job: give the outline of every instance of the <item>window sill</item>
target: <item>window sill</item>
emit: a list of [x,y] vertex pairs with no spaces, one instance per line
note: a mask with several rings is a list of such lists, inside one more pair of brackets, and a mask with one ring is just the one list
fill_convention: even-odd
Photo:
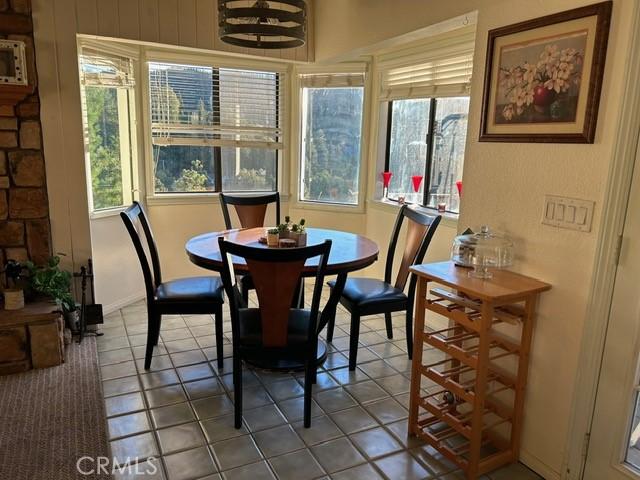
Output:
[[[459,214],[448,212],[441,214],[434,209],[420,206],[416,209],[432,215],[442,215],[441,224],[451,228],[457,228],[458,224]],[[397,202],[379,199],[381,200],[368,200],[367,202],[368,206],[374,209],[396,214],[402,205]]]
[[119,216],[120,213],[126,210],[129,206],[123,206],[107,209],[94,211],[90,213],[89,218],[90,220],[94,220],[111,217],[115,216]]
[[[219,193],[196,193],[190,194],[186,194],[172,194],[150,195],[146,197],[146,205],[152,206],[190,205],[207,204],[219,204]],[[281,202],[287,202],[289,199],[289,195],[280,193]],[[242,195],[251,195],[253,192],[241,192]],[[256,195],[262,194],[267,192],[255,192]],[[230,192],[228,193],[232,194],[235,192]]]
[[333,212],[360,214],[365,213],[362,205],[355,205],[335,203],[328,203],[297,200],[291,203],[290,208],[302,210],[309,210]]

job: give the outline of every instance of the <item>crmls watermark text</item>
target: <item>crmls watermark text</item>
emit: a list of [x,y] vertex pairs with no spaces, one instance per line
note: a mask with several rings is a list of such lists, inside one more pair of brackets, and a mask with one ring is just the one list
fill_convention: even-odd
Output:
[[126,457],[121,463],[119,459],[99,456],[99,457],[82,456],[76,461],[76,468],[79,473],[83,475],[93,475],[100,474],[111,475],[117,473],[123,474],[148,475],[155,475],[158,470],[154,457],[149,457],[146,462],[138,463],[138,457]]

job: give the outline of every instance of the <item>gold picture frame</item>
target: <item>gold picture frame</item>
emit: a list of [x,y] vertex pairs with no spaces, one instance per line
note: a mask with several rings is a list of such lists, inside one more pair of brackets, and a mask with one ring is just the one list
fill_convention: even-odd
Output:
[[612,1],[607,1],[492,30],[489,32],[479,141],[508,142],[589,143],[594,142],[611,15]]

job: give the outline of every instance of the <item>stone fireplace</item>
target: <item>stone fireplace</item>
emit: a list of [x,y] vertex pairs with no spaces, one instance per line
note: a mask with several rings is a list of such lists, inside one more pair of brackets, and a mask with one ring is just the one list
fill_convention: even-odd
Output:
[[[50,225],[40,118],[40,106],[37,81],[30,0],[0,0],[0,38],[21,41],[25,43],[25,57],[29,88],[27,94],[15,103],[4,100],[0,101],[0,261],[3,266],[8,258],[20,261],[31,260],[37,263],[44,263],[51,254]],[[0,84],[0,98],[4,98],[1,91],[9,85]]]

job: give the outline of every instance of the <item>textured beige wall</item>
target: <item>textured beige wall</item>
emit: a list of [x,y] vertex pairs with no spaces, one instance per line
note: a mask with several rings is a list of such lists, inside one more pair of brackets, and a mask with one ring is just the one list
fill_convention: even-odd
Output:
[[[522,455],[523,460],[547,478],[560,477],[563,455],[568,447],[566,440],[577,361],[591,279],[597,237],[604,212],[600,211],[613,151],[626,64],[624,52],[628,51],[631,31],[630,19],[634,0],[615,0],[596,139],[594,145],[544,145],[517,143],[478,143],[487,31],[494,28],[592,3],[588,0],[497,0],[448,2],[401,0],[394,2],[379,0],[326,0],[317,5],[316,59],[343,57],[351,51],[474,9],[478,11],[477,44],[474,66],[469,127],[464,175],[464,193],[460,225],[487,223],[510,234],[515,238],[518,252],[515,269],[552,283],[554,288],[541,299],[531,362]],[[541,225],[544,194],[562,195],[596,201],[596,209],[592,230],[589,234]]]
[[[487,223],[508,232],[516,239],[518,247],[517,270],[549,282],[555,287],[541,299],[532,352],[523,443],[523,449],[533,462],[539,462],[560,473],[565,446],[582,331],[592,276],[596,244],[602,216],[607,213],[601,211],[617,128],[626,63],[624,55],[612,53],[628,51],[631,29],[630,23],[632,4],[630,0],[615,1],[596,138],[593,145],[492,144],[477,142],[482,99],[481,95],[486,45],[486,33],[489,29],[530,18],[530,1],[511,0],[508,5],[498,5],[480,10],[469,124],[473,130],[468,141],[464,176],[463,223]],[[585,233],[546,226],[541,223],[545,193],[596,201],[596,208],[592,232]],[[591,2],[564,0],[538,2],[536,15],[560,11]]]
[[[336,58],[358,49],[367,49],[370,45],[432,25],[439,23],[475,10],[482,10],[493,5],[503,5],[510,2],[502,0],[332,0],[320,0],[315,6],[315,60],[321,62]],[[546,2],[539,1],[529,3],[530,16],[536,16],[533,6]]]

